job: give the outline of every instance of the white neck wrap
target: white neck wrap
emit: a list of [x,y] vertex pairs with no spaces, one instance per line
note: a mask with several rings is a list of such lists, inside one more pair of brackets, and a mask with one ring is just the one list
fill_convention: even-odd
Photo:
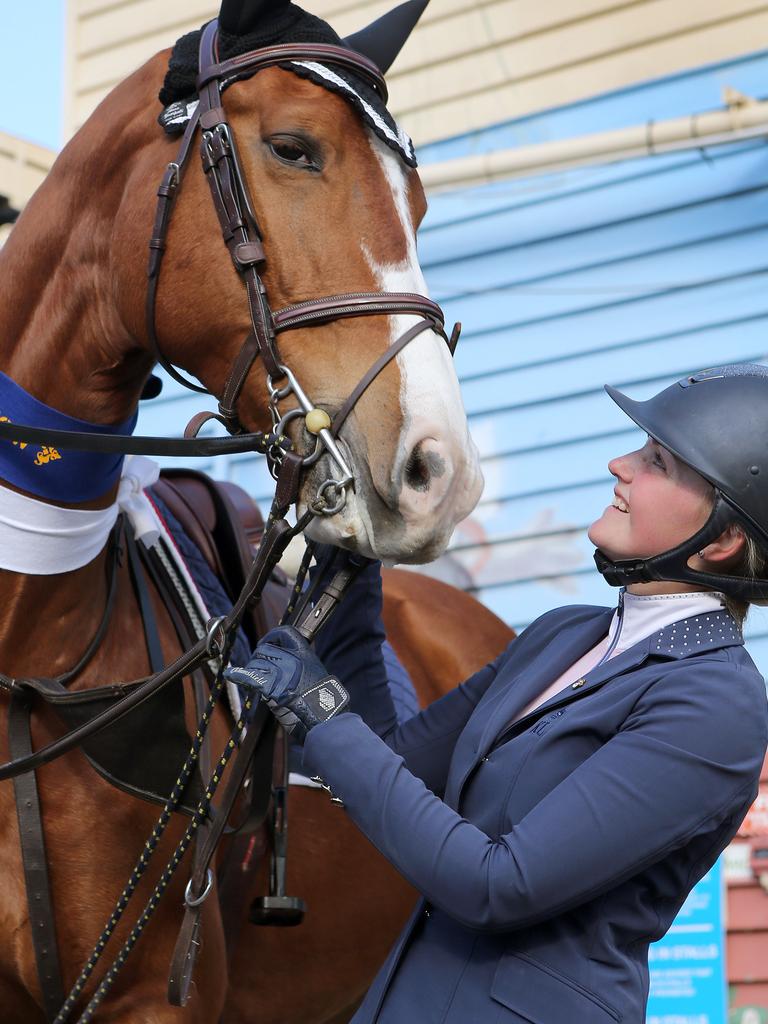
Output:
[[106,544],[119,512],[125,512],[133,526],[136,537],[149,547],[158,540],[158,530],[151,504],[143,491],[158,479],[159,465],[143,456],[126,456],[116,501],[107,508],[99,510],[71,509],[45,503],[0,486],[0,568],[29,575],[50,575],[68,572],[86,565],[96,557]]

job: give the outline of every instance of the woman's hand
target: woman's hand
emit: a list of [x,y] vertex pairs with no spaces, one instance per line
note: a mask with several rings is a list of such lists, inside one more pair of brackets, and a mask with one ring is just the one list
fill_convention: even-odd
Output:
[[328,673],[323,664],[298,631],[289,626],[280,626],[271,630],[257,645],[247,666],[229,668],[224,675],[242,689],[253,691],[268,704],[285,729],[301,742],[311,728],[343,711],[349,703],[349,695],[338,679]]

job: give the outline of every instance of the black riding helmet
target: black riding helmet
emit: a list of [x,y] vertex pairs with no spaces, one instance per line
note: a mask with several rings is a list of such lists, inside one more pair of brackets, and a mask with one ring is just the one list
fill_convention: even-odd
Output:
[[719,536],[729,524],[736,523],[763,548],[768,550],[768,367],[758,364],[735,364],[707,369],[685,377],[645,402],[635,401],[609,385],[605,390],[621,409],[651,437],[711,483],[716,493],[710,518],[697,533],[673,549],[645,559],[610,560],[599,548],[595,553],[596,565],[609,584],[617,586],[636,582],[671,581],[691,583],[715,589],[744,601],[768,599],[768,579],[756,579],[692,570],[688,565],[688,558]]

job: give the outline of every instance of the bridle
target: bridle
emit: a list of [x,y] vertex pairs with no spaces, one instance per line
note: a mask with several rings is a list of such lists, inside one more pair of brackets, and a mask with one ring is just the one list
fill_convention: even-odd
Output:
[[[354,487],[354,476],[337,442],[339,430],[365,390],[391,360],[422,332],[432,329],[443,336],[453,355],[461,327],[457,324],[450,338],[445,334],[443,311],[433,300],[419,294],[383,292],[338,294],[307,300],[272,311],[260,271],[266,261],[262,235],[239,158],[234,133],[222,104],[225,88],[264,69],[300,59],[339,65],[363,77],[386,102],[387,88],[377,66],[365,56],[339,46],[320,44],[285,44],[261,48],[219,63],[217,52],[217,20],[212,20],[202,31],[199,54],[198,105],[187,125],[176,161],[169,163],[158,191],[158,202],[150,250],[145,328],[157,360],[176,381],[193,391],[208,393],[206,388],[184,377],[162,353],[155,326],[157,290],[173,201],[177,195],[198,126],[201,130],[200,154],[227,249],[246,290],[252,326],[231,366],[216,412],[196,414],[184,434],[194,438],[203,424],[212,418],[221,422],[231,435],[245,432],[237,415],[237,403],[254,362],[259,357],[266,372],[274,438],[283,438],[289,422],[303,417],[308,432],[316,436],[315,448],[297,464],[293,487],[297,498],[300,471],[314,464],[327,452],[340,475],[323,481],[310,508],[315,514],[334,515],[345,506],[347,487]],[[403,334],[372,365],[331,420],[323,410],[317,410],[296,377],[280,358],[276,342],[276,334],[354,316],[416,314],[423,318]],[[271,473],[276,477],[286,457],[286,445],[278,440],[266,450]],[[278,404],[292,395],[299,406],[282,415]]]
[[[0,439],[104,453],[200,457],[251,452],[264,454],[277,485],[276,500],[281,508],[297,502],[302,472],[328,453],[340,476],[323,481],[305,516],[334,515],[345,506],[347,489],[354,486],[354,476],[337,442],[340,429],[365,391],[383,370],[410,342],[428,329],[442,335],[453,356],[462,325],[456,324],[448,338],[440,305],[416,293],[380,292],[348,293],[310,299],[272,311],[260,271],[266,261],[261,233],[237,152],[233,131],[227,120],[222,95],[228,86],[265,68],[296,60],[315,60],[340,66],[361,75],[386,100],[387,88],[377,66],[363,55],[340,46],[321,44],[284,44],[258,49],[218,63],[217,57],[217,20],[207,23],[201,35],[198,84],[199,100],[183,134],[176,160],[168,164],[157,191],[157,204],[149,250],[145,319],[147,338],[155,358],[173,379],[196,393],[211,394],[207,388],[186,378],[164,355],[156,331],[156,306],[160,275],[174,201],[180,189],[198,127],[203,131],[199,150],[225,243],[245,287],[252,326],[231,366],[215,413],[201,412],[192,417],[181,438],[68,431],[0,421]],[[280,358],[276,340],[279,333],[345,318],[413,313],[421,318],[383,352],[362,377],[333,418],[314,406],[296,377]],[[236,405],[254,362],[260,357],[267,375],[268,399],[273,428],[269,433],[245,431],[239,419]],[[303,416],[307,432],[316,436],[315,450],[304,456],[297,454],[284,432],[290,422]],[[230,436],[197,437],[200,428],[212,418],[223,424]],[[278,404],[293,395],[299,406],[282,415]],[[337,500],[325,496],[334,491]]]

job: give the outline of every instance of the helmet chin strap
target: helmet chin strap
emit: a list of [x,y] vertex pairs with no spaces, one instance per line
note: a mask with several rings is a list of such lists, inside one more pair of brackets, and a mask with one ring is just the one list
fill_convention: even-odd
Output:
[[594,557],[598,570],[611,586],[625,586],[635,583],[662,581],[690,583],[700,588],[720,591],[738,599],[747,601],[768,599],[768,580],[756,580],[743,577],[693,570],[688,564],[689,558],[718,537],[731,523],[738,522],[754,532],[754,524],[747,524],[742,516],[731,506],[720,492],[716,491],[715,501],[709,518],[702,528],[690,538],[679,545],[663,553],[643,559],[612,560],[598,548],[595,552]]

